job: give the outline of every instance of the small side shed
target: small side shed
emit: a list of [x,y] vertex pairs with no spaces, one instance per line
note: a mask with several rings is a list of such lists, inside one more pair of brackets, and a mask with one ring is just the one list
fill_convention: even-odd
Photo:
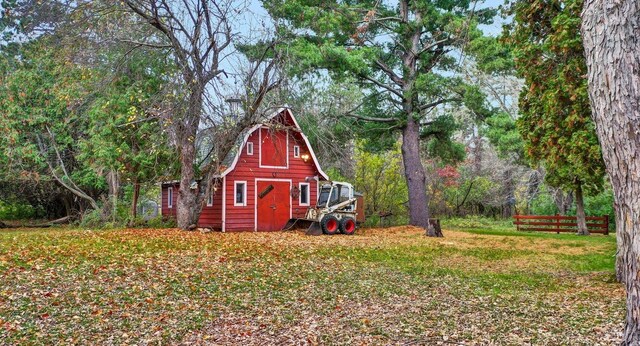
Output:
[[[307,208],[317,200],[318,180],[328,180],[328,176],[322,171],[312,147],[289,109],[283,108],[275,112],[262,123],[244,130],[236,142],[236,145],[225,158],[223,162],[223,169],[217,177],[219,187],[208,198],[198,223],[199,227],[209,227],[225,231],[271,231],[280,230],[290,218],[304,217]],[[162,183],[162,216],[175,217],[175,211],[179,186],[177,182]]]

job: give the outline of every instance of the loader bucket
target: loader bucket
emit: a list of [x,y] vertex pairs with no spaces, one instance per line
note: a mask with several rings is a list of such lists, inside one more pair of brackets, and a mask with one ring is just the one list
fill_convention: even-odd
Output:
[[293,219],[289,219],[287,223],[285,225],[282,230],[285,231],[298,229],[299,228],[297,224],[300,219],[294,218]]
[[323,233],[319,222],[313,221],[312,221],[307,230],[305,234],[308,235],[315,235],[313,236],[322,235]]
[[322,230],[319,223],[313,220],[305,219],[294,218],[289,220],[283,228],[286,232],[288,230],[305,229],[306,231],[305,235],[323,235]]

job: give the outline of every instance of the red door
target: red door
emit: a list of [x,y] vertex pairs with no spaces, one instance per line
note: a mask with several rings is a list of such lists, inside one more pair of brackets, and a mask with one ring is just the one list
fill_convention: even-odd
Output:
[[281,230],[285,225],[289,219],[291,214],[290,193],[290,183],[281,181],[257,181],[257,231],[270,231]]

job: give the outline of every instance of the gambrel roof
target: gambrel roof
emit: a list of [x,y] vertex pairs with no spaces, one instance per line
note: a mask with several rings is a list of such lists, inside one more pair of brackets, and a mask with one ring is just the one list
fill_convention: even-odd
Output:
[[247,128],[242,131],[236,140],[233,146],[229,151],[221,163],[223,171],[217,177],[223,177],[233,170],[238,163],[242,149],[252,133],[277,119],[278,115],[282,114],[286,117],[285,120],[290,120],[287,129],[294,131],[295,135],[301,139],[307,147],[320,178],[324,180],[329,180],[329,177],[321,168],[315,153],[307,137],[302,131],[298,122],[291,111],[288,107],[283,107],[278,109],[267,117],[260,123]]

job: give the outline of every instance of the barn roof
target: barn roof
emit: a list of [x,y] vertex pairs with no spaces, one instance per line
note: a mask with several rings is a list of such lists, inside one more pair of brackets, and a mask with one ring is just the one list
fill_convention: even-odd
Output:
[[321,178],[325,180],[329,180],[328,175],[323,171],[306,135],[302,131],[298,123],[290,109],[287,107],[281,107],[265,118],[265,120],[258,124],[244,129],[237,138],[233,146],[229,151],[221,162],[222,167],[223,166],[227,168],[218,176],[223,177],[234,169],[239,159],[242,148],[252,133],[264,125],[267,124],[273,120],[279,115],[283,113],[291,119],[296,132],[304,142],[306,145],[312,158],[316,168]]

